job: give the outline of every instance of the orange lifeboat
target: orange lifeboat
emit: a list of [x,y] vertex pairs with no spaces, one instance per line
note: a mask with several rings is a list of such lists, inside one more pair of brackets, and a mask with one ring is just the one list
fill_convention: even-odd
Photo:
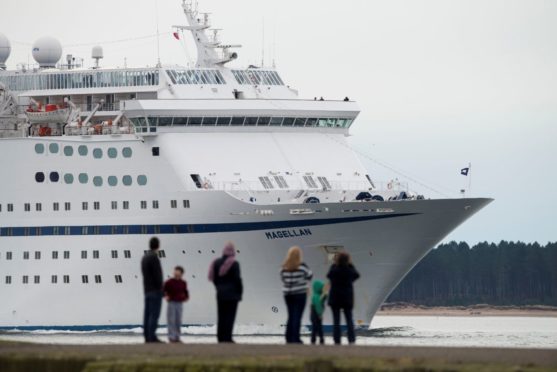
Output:
[[51,136],[52,134],[52,129],[49,127],[40,127],[38,131],[38,133],[40,137],[44,137]]

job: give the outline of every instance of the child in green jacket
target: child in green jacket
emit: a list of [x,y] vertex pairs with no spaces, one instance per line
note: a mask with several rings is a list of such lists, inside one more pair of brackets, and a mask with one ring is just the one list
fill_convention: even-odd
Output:
[[311,299],[311,320],[312,326],[311,343],[314,344],[316,343],[317,336],[319,336],[321,345],[325,344],[324,343],[323,328],[323,317],[325,302],[327,296],[324,289],[325,286],[323,282],[316,279],[313,283],[313,291]]

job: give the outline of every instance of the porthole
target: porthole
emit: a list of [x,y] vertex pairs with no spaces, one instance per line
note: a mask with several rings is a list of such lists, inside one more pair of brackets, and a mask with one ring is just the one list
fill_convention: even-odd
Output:
[[126,186],[131,186],[133,181],[131,176],[127,175],[122,177],[122,183]]
[[95,148],[93,151],[93,157],[97,159],[98,159],[102,158],[103,154],[102,149],[99,148]]
[[94,176],[96,177],[93,177],[93,184],[98,187],[99,187],[103,185],[103,181],[102,177],[98,176]]
[[45,149],[44,145],[39,143],[35,145],[35,152],[38,154],[43,154],[45,150]]
[[144,175],[139,175],[137,178],[137,183],[141,186],[145,186],[147,183],[147,177]]
[[58,153],[59,149],[59,147],[57,143],[51,143],[49,146],[49,152],[54,154]]
[[45,176],[43,172],[38,172],[35,174],[35,178],[36,182],[41,183],[43,183],[45,180]]
[[64,175],[64,182],[67,184],[73,184],[74,180],[74,176],[72,174],[68,173]]
[[109,176],[107,180],[109,185],[112,186],[117,186],[118,182],[118,180],[116,176]]
[[79,155],[83,156],[87,156],[88,154],[88,150],[87,146],[83,145],[82,145],[78,147],[78,151]]
[[87,174],[86,173],[82,173],[80,174],[79,174],[78,178],[80,183],[83,184],[89,183],[88,182],[89,179]]
[[113,159],[117,157],[117,150],[114,148],[109,148],[107,152],[108,156],[108,157]]
[[124,147],[122,150],[122,154],[124,158],[131,158],[132,156],[132,149],[129,147]]
[[65,156],[69,156],[68,157],[73,155],[74,151],[72,146],[65,146],[64,148],[64,152]]
[[60,177],[58,172],[51,172],[49,176],[50,181],[55,183],[58,182]]

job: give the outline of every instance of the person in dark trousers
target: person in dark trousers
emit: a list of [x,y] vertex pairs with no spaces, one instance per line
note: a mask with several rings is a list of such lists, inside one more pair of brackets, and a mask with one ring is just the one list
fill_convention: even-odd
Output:
[[158,253],[160,246],[160,242],[158,238],[154,237],[149,241],[150,251],[145,254],[141,262],[141,268],[143,276],[143,281],[145,297],[144,320],[143,326],[144,330],[145,343],[162,343],[156,336],[156,331],[158,327],[158,321],[161,310],[163,295],[163,275]]
[[341,344],[340,314],[342,310],[345,316],[348,334],[348,340],[350,344],[354,344],[356,339],[355,335],[353,318],[354,296],[353,284],[360,276],[351,262],[351,258],[348,253],[342,252],[335,257],[335,262],[331,267],[327,276],[330,282],[329,298],[328,303],[332,310],[333,316],[333,335],[335,344]]
[[283,292],[288,312],[288,317],[285,337],[288,344],[296,343],[303,344],[300,335],[301,321],[306,304],[309,287],[309,283],[314,275],[309,268],[303,261],[303,255],[302,250],[296,246],[290,248],[281,270],[281,278],[283,285]]
[[216,288],[217,294],[218,319],[217,324],[217,338],[219,343],[233,343],[232,334],[238,306],[238,303],[242,300],[243,290],[243,284],[242,282],[239,263],[235,260],[236,252],[233,243],[229,242],[224,248],[222,257],[215,260],[210,264],[208,279],[213,282]]
[[311,316],[310,318],[312,326],[311,341],[312,344],[315,344],[318,336],[322,346],[324,344],[323,325],[323,316],[325,307],[325,303],[327,296],[324,283],[319,280],[314,280],[312,289],[311,310]]
[[174,268],[174,277],[166,281],[164,285],[164,295],[167,302],[167,314],[168,336],[170,343],[180,343],[181,330],[183,310],[183,303],[189,301],[189,293],[186,281],[183,280],[184,270],[180,265]]

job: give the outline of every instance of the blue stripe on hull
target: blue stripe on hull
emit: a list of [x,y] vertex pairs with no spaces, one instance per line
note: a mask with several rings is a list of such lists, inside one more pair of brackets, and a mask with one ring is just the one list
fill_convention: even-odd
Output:
[[0,237],[56,236],[75,236],[98,235],[148,235],[159,234],[163,235],[174,234],[194,234],[272,230],[317,226],[368,221],[416,215],[418,213],[406,213],[402,214],[395,214],[339,218],[277,221],[261,222],[236,223],[202,224],[128,225],[93,225],[71,226],[49,226],[27,227],[0,227]]

